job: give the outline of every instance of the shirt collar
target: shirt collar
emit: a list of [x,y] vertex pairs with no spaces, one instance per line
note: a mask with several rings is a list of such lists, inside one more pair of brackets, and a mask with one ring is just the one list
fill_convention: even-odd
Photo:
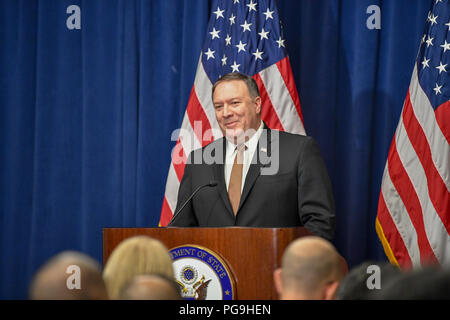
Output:
[[[263,121],[261,121],[261,123],[259,127],[255,133],[248,141],[244,143],[247,148],[245,149],[252,152],[256,149],[259,139],[263,131],[264,125]],[[227,150],[234,152],[236,148],[236,144],[225,138],[227,142]]]

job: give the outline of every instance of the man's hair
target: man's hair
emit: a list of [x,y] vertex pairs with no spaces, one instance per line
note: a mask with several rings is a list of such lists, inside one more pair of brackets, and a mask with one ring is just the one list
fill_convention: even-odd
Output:
[[382,284],[382,289],[374,299],[387,300],[446,300],[450,299],[450,271],[447,266],[431,265],[427,265],[419,269],[416,269],[403,272],[388,282],[384,289]]
[[249,93],[252,98],[256,98],[256,97],[260,96],[259,90],[256,81],[251,77],[247,75],[241,73],[236,72],[230,73],[224,75],[217,80],[214,84],[212,90],[212,99],[216,88],[220,83],[228,81],[233,81],[237,80],[242,81],[246,84]]
[[[337,291],[336,298],[339,300],[364,300],[373,299],[378,294],[383,291],[390,281],[401,275],[400,269],[386,262],[366,261],[357,266],[353,267],[341,282]],[[378,290],[372,290],[367,287],[367,280],[371,274],[368,272],[368,268],[374,265],[378,266],[380,269],[380,281],[381,288]]]
[[[100,264],[89,256],[80,252],[72,251],[64,251],[49,259],[35,274],[29,287],[29,298],[35,300],[87,300],[108,299],[106,288],[102,276]],[[67,286],[67,280],[70,274],[67,273],[67,268],[73,265],[80,267],[80,279],[81,289],[69,289]]]

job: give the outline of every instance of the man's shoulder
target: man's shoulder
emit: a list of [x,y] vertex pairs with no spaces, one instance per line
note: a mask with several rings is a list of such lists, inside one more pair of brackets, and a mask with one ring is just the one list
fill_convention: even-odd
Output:
[[285,131],[271,130],[271,134],[274,138],[277,134],[281,142],[282,142],[290,144],[297,144],[302,145],[309,142],[310,143],[315,141],[312,137],[304,135],[286,132]]

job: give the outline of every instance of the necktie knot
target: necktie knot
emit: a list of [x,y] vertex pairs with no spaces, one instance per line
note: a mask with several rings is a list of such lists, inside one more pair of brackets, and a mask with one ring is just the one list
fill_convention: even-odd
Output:
[[243,164],[244,158],[244,151],[248,149],[246,145],[244,144],[240,144],[242,145],[237,145],[236,148],[237,151],[234,163],[241,164]]
[[242,152],[248,149],[248,147],[244,144],[238,144],[240,145],[236,145],[236,149],[238,152]]

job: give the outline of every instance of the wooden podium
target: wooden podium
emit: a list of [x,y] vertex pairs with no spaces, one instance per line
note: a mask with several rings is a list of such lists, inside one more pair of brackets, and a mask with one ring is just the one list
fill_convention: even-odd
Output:
[[308,230],[302,227],[294,228],[256,228],[236,227],[214,228],[185,228],[170,227],[166,228],[103,228],[103,261],[105,265],[113,249],[123,240],[130,237],[140,235],[146,235],[159,240],[165,244],[169,250],[178,246],[191,244],[205,247],[219,255],[228,265],[235,280],[235,298],[241,300],[250,300],[254,299],[263,300],[276,299],[277,296],[273,281],[273,271],[280,266],[281,258],[284,250],[290,242],[297,238],[312,234]]

